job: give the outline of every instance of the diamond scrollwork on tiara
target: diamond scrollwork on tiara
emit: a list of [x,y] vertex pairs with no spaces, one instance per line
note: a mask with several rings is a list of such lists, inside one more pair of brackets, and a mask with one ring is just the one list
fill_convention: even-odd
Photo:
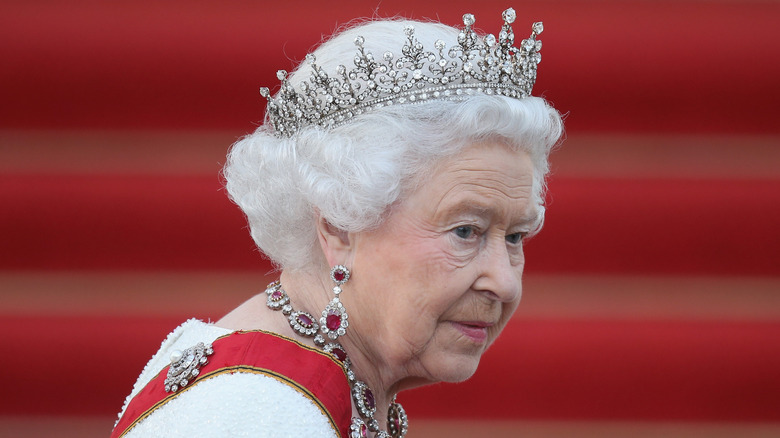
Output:
[[522,41],[518,48],[514,46],[515,38],[511,25],[516,19],[516,12],[510,8],[502,13],[504,23],[497,37],[491,34],[480,38],[472,28],[476,18],[471,14],[464,14],[463,19],[464,27],[453,42],[435,41],[433,49],[426,48],[416,39],[414,26],[404,27],[405,42],[398,53],[387,51],[378,58],[364,47],[366,38],[358,36],[353,40],[357,50],[351,67],[339,65],[334,75],[329,75],[317,63],[314,55],[308,54],[305,60],[311,68],[311,75],[295,87],[288,81],[288,73],[282,69],[276,73],[282,85],[274,97],[266,86],[260,89],[260,94],[268,100],[267,115],[275,134],[280,137],[289,137],[305,126],[335,127],[343,124],[359,114],[388,105],[417,103],[432,100],[460,100],[467,96],[481,93],[521,99],[530,95],[537,76],[537,66],[541,60],[541,42],[536,38],[544,30],[541,22],[533,23],[531,36]]

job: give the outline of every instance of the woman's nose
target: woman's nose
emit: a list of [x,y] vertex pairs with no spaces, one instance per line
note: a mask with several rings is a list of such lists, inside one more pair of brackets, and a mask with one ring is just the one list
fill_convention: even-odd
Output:
[[474,283],[475,289],[491,294],[497,301],[508,302],[519,300],[521,293],[521,280],[524,264],[522,249],[519,254],[510,255],[505,242],[503,240],[498,244],[491,245],[480,260],[479,275]]

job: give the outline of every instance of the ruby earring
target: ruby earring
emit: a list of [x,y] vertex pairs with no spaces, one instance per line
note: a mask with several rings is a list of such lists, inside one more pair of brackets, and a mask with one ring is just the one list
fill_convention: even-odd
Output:
[[335,296],[326,307],[323,311],[320,320],[320,328],[323,334],[327,335],[332,340],[336,340],[337,338],[346,334],[346,330],[349,324],[346,310],[340,300],[339,296],[342,291],[341,286],[348,281],[350,277],[350,273],[349,269],[342,265],[336,265],[331,270],[330,274],[331,278],[335,284],[333,291]]

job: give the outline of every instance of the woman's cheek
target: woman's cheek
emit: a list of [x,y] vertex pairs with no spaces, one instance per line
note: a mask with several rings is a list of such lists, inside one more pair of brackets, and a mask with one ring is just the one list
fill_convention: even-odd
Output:
[[517,267],[522,271],[524,264],[525,259],[524,258],[524,253],[522,241],[520,244],[511,246],[508,250],[511,265]]
[[446,245],[442,245],[442,251],[446,256],[449,263],[458,268],[462,268],[470,261],[475,258],[479,251],[479,241],[475,239],[469,240],[460,239],[453,233],[448,233],[441,239],[446,241]]

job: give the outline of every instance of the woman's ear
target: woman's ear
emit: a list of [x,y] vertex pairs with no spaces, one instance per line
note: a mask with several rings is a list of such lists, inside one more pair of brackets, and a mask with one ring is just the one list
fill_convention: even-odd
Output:
[[318,238],[321,248],[329,266],[348,263],[353,249],[352,240],[349,232],[339,229],[331,224],[319,213],[316,226]]

